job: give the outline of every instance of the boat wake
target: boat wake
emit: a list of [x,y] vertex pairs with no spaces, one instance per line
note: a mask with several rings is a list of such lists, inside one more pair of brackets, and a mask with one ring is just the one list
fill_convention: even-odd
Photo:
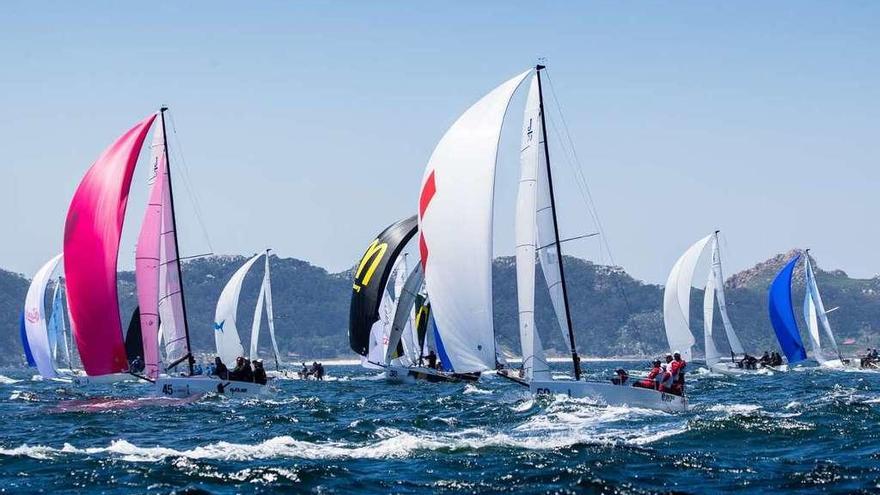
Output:
[[170,406],[188,404],[199,400],[201,396],[194,396],[182,399],[165,397],[146,397],[122,399],[104,398],[93,398],[81,400],[74,399],[62,401],[54,408],[49,412],[56,413],[81,412],[90,413],[101,413],[111,411],[116,411],[155,406]]

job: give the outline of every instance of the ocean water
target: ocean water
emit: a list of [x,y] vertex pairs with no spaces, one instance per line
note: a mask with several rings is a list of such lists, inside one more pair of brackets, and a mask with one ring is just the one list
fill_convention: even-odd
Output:
[[[392,385],[356,366],[328,366],[328,382],[281,380],[276,395],[258,399],[232,400],[216,397],[182,401],[145,396],[152,390],[143,384],[125,383],[84,390],[32,379],[30,370],[0,369],[0,416],[5,420],[0,435],[0,488],[3,492],[178,493],[304,492],[321,493],[517,493],[576,492],[635,493],[676,491],[702,493],[759,490],[763,493],[880,492],[880,373],[819,370],[807,367],[776,375],[729,378],[711,375],[692,362],[688,382],[692,411],[680,414],[596,405],[560,396],[534,399],[520,386],[491,375],[476,384],[442,384]],[[588,362],[586,367],[592,377],[606,377],[619,366],[638,372],[644,363]]]

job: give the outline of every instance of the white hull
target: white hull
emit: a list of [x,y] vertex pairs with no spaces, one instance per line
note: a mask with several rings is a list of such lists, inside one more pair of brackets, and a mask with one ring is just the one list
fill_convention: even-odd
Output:
[[541,380],[530,382],[529,387],[532,394],[541,395],[565,394],[573,398],[591,398],[604,405],[615,406],[626,406],[660,410],[668,412],[677,412],[686,411],[688,407],[687,398],[650,389],[640,388],[627,385],[617,385],[601,382],[582,382],[570,380]]
[[480,375],[472,376],[461,375],[440,371],[425,367],[415,367],[387,366],[384,373],[386,380],[392,383],[414,383],[420,380],[431,382],[449,382],[472,381],[477,381]]
[[249,397],[270,393],[272,389],[271,384],[263,385],[250,382],[245,382],[221,380],[215,376],[176,377],[160,376],[155,383],[157,395],[178,398],[184,398],[212,393],[229,397]]
[[76,386],[84,387],[87,386],[112,384],[114,383],[132,381],[137,381],[138,379],[132,375],[127,373],[117,373],[113,374],[97,376],[79,375],[72,376],[72,383]]
[[729,376],[762,375],[771,374],[774,372],[786,372],[789,370],[787,365],[784,364],[776,367],[765,366],[761,366],[756,369],[739,368],[736,364],[728,362],[718,362],[720,363],[707,364],[708,368],[713,372]]

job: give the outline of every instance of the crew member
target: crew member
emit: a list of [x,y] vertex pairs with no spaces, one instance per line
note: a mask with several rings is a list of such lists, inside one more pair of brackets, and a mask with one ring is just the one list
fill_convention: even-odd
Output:
[[428,355],[426,356],[428,363],[428,367],[432,369],[436,369],[437,365],[437,356],[434,350],[430,350]]
[[673,356],[673,361],[669,365],[669,372],[672,378],[672,392],[678,395],[683,395],[685,379],[685,369],[687,364],[681,357],[680,352],[675,352]]
[[262,360],[253,360],[253,379],[254,383],[265,385],[267,383],[268,379],[266,372],[263,366]]
[[215,356],[214,369],[212,374],[215,375],[222,380],[227,380],[229,375],[229,371],[225,364],[224,364],[219,356]]

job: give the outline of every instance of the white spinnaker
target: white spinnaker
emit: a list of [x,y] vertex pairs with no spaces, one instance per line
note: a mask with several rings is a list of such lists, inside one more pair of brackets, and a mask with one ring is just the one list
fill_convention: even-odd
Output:
[[714,269],[709,275],[704,293],[704,329],[705,357],[706,363],[710,366],[719,362],[721,356],[715,345],[713,335],[714,306],[716,281]]
[[535,299],[537,235],[537,189],[547,184],[538,184],[538,169],[546,167],[546,158],[544,154],[537,76],[533,76],[530,86],[525,110],[521,144],[520,163],[520,178],[517,197],[515,223],[515,233],[517,284],[517,293],[520,339],[522,355],[522,366],[528,379],[547,380],[551,379],[550,371],[539,335],[535,326]]
[[432,300],[432,313],[445,350],[455,372],[476,372],[495,367],[495,351],[492,298],[493,214],[494,185],[497,150],[503,122],[512,94],[533,70],[529,69],[500,85],[468,109],[449,129],[435,148],[423,176],[419,205],[419,234],[427,288]]
[[233,274],[221,293],[217,303],[214,322],[214,331],[217,354],[224,363],[233,364],[238,357],[244,356],[244,352],[236,325],[236,318],[241,286],[246,275],[253,265],[263,254],[261,253],[251,258]]
[[60,254],[54,257],[41,267],[34,277],[27,292],[24,309],[25,313],[25,326],[28,344],[40,375],[48,379],[58,375],[56,370],[49,339],[45,314],[45,296],[46,288],[62,256]]
[[[831,329],[820,293],[816,281],[814,272],[808,254],[805,258],[805,265],[806,290],[814,306],[814,311],[817,318],[828,339],[835,354],[840,358],[840,353],[835,338]],[[818,339],[818,328],[816,331]],[[821,355],[821,352],[816,353]]]
[[668,277],[664,291],[664,324],[670,349],[681,352],[682,356],[685,360],[690,360],[695,339],[689,327],[690,317],[690,295],[695,268],[707,244],[714,235],[709,235],[694,244],[678,259]]
[[724,290],[724,280],[717,231],[712,242],[712,258],[711,275],[714,279],[715,294],[717,298],[719,311],[727,338],[732,352],[739,355],[744,354],[744,349],[740,341],[733,328],[728,315]]

